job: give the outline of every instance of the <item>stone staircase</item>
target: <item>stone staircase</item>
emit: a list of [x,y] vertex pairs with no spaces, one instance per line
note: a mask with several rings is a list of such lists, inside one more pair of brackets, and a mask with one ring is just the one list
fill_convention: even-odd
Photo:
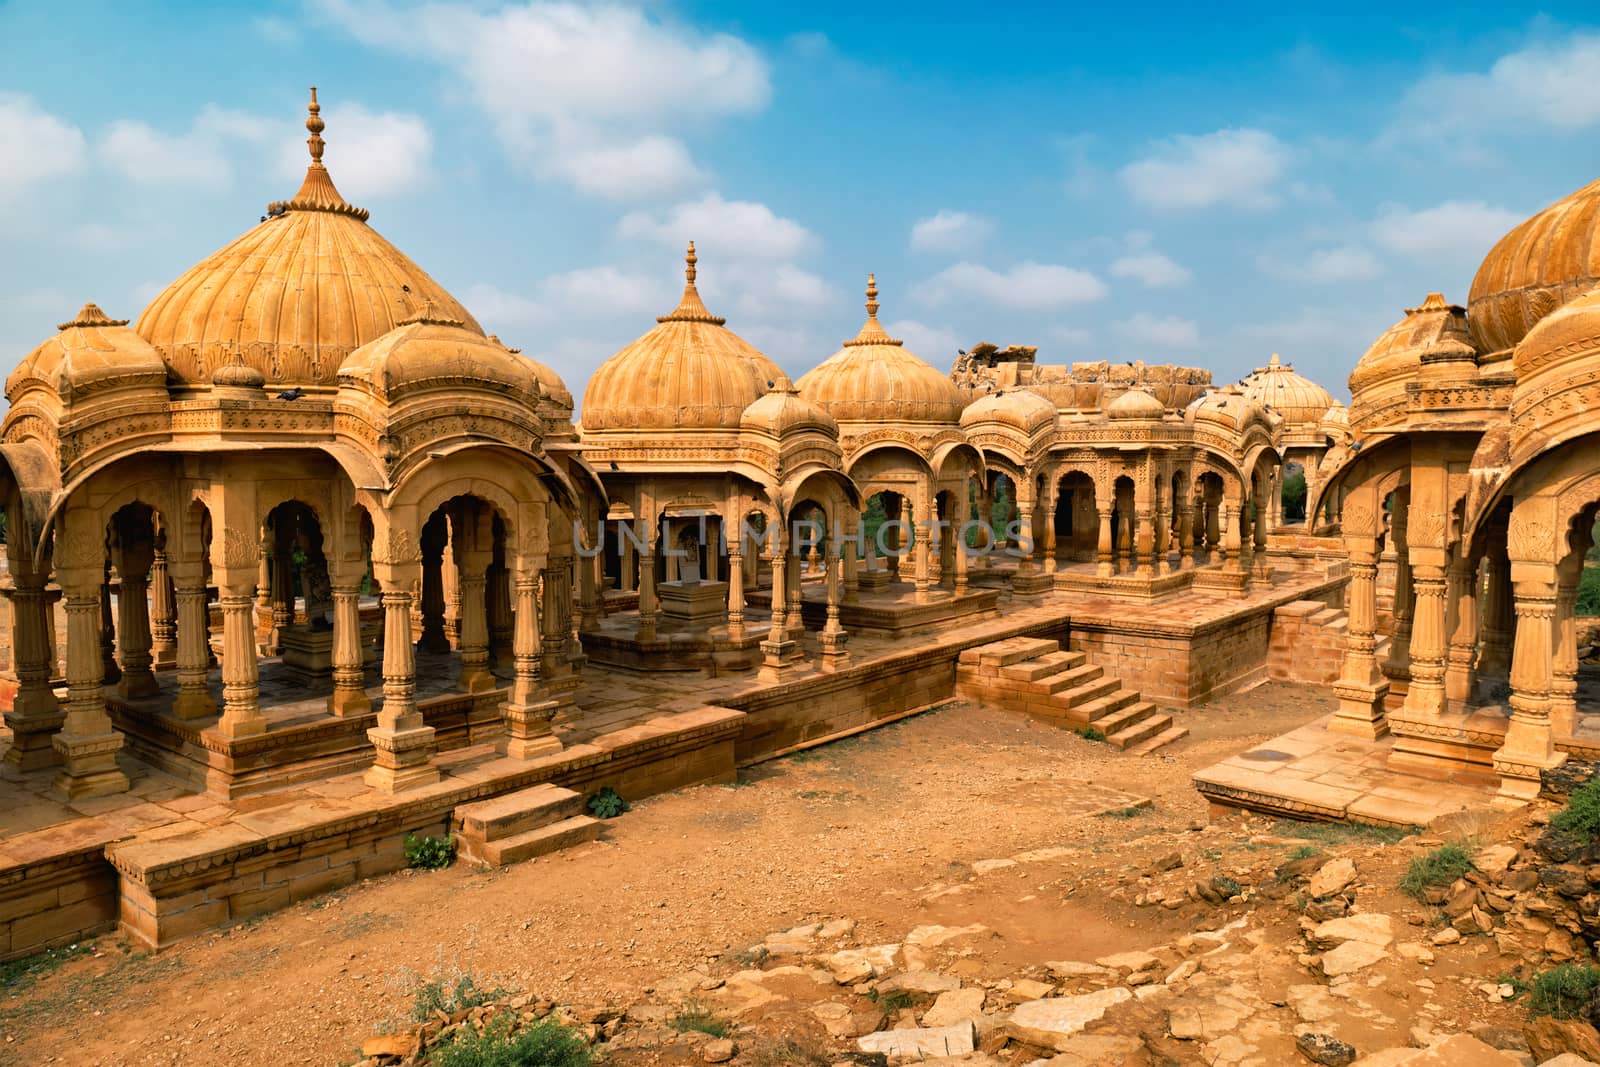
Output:
[[604,824],[585,813],[584,795],[548,782],[494,798],[458,806],[451,817],[460,857],[482,865],[499,866],[518,862],[599,838]]
[[1267,662],[1268,678],[1278,681],[1302,682],[1331,687],[1340,675],[1348,630],[1348,619],[1345,611],[1314,600],[1300,600],[1281,605],[1274,610],[1271,621]]
[[1061,650],[1056,640],[1018,637],[964,650],[957,664],[956,696],[1020,711],[1077,729],[1093,728],[1105,735],[1107,743],[1134,754],[1146,754],[1188,735],[1188,729],[1174,724],[1170,715],[1159,712],[1153,704],[1096,665],[1088,664],[1085,653]]

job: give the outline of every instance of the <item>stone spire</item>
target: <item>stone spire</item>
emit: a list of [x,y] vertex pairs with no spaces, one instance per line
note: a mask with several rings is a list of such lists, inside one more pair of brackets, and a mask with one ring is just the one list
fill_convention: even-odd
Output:
[[693,240],[688,242],[685,258],[685,288],[679,304],[671,313],[657,318],[658,323],[677,322],[701,322],[721,326],[725,324],[726,319],[712,315],[703,303],[696,287],[697,266],[698,259]]
[[308,106],[308,117],[305,124],[310,134],[307,143],[313,164],[321,165],[325,144],[321,136],[326,124],[320,117],[320,106],[317,99],[317,89],[313,85],[310,89],[310,102]]
[[326,211],[349,215],[364,221],[369,218],[369,212],[346,202],[335,186],[322,159],[325,149],[325,143],[321,135],[327,124],[321,117],[316,87],[311,87],[307,118],[305,125],[310,134],[307,143],[311,159],[305,179],[300,189],[291,200],[269,204],[267,211],[269,217],[275,217],[287,211]]
[[868,274],[865,307],[868,313],[867,320],[855,338],[844,342],[845,346],[874,345],[903,345],[901,340],[890,337],[880,324],[877,317],[880,306],[874,272]]

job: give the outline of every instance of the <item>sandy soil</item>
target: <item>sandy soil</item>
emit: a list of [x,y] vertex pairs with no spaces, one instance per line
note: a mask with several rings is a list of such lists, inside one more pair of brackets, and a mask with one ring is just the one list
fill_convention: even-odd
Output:
[[[0,1000],[0,1063],[191,1064],[243,1063],[320,1064],[351,1062],[361,1041],[406,1009],[403,971],[431,971],[443,960],[562,1003],[629,1005],[660,979],[734,954],[776,930],[842,915],[859,921],[858,943],[898,939],[918,923],[985,923],[997,933],[982,965],[994,974],[1049,959],[1083,959],[1164,942],[1196,927],[1192,915],[1134,905],[1127,892],[1107,893],[1116,880],[1195,837],[1206,805],[1188,784],[1192,771],[1331,710],[1331,698],[1299,688],[1271,684],[1181,716],[1194,735],[1160,755],[1139,759],[998,709],[957,705],[837,744],[746,770],[737,786],[700,787],[639,802],[596,843],[500,871],[406,872],[368,882],[155,955],[132,953],[117,937]],[[1051,846],[1070,846],[1073,855],[1000,877],[971,878],[971,862]],[[1134,818],[1092,817],[1084,809],[1104,805],[1103,787],[1151,798],[1154,810]],[[938,887],[965,882],[970,890],[938,897]]]

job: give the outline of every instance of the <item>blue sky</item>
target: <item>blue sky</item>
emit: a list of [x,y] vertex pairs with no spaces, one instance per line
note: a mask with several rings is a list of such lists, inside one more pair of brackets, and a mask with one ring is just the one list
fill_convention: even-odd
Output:
[[130,319],[173,277],[256,222],[266,202],[291,196],[303,171],[306,86],[320,86],[330,169],[346,198],[372,210],[372,224],[462,299],[491,331],[556,367],[579,395],[592,369],[676,302],[684,240],[696,239],[706,303],[797,377],[859,328],[864,273],[877,272],[887,325],[939,367],[976,340],[1038,345],[1041,360],[1169,361],[1209,367],[1231,381],[1278,353],[1337,394],[1368,342],[1432,289],[1463,303],[1477,262],[1506,228],[1600,175],[1600,28],[1591,6],[1353,9],[1320,16],[1280,4],[1239,6],[1224,15],[1183,7],[890,4],[470,4],[334,0],[310,5],[0,5],[0,344],[12,365],[88,299]]

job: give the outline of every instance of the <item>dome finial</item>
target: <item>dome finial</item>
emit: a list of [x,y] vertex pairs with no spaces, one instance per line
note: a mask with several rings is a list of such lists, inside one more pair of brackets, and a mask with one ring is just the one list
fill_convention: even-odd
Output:
[[1281,362],[1280,357],[1277,353],[1273,353],[1270,357],[1268,367],[1281,367]]
[[691,239],[688,243],[685,259],[686,266],[685,270],[686,284],[691,287],[695,285],[697,272],[696,268],[697,258],[694,243]]
[[307,142],[313,163],[320,164],[326,144],[320,136],[326,125],[320,116],[320,106],[317,99],[317,90],[314,85],[310,90],[309,114],[305,124],[310,134]]
[[696,266],[698,259],[692,239],[688,244],[685,256],[685,285],[683,295],[677,308],[667,315],[658,317],[657,321],[662,323],[675,321],[702,322],[720,326],[726,324],[723,318],[711,315],[700,298],[696,285],[697,270]]
[[878,295],[874,273],[869,273],[866,292],[867,299],[865,306],[870,319],[876,319],[879,308]]

